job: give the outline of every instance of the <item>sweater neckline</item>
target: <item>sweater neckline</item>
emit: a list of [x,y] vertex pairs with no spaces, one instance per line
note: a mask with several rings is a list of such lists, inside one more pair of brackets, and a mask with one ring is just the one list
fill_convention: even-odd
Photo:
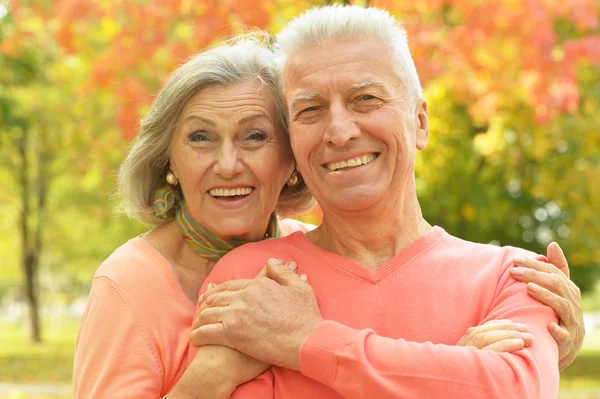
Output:
[[292,234],[288,238],[296,242],[296,246],[309,253],[315,254],[318,259],[335,268],[341,269],[373,284],[377,284],[391,274],[399,269],[412,260],[422,252],[441,238],[445,233],[444,229],[438,226],[434,226],[429,231],[420,237],[408,246],[404,248],[391,259],[374,270],[369,269],[355,262],[340,255],[324,250],[313,243],[307,238],[305,233],[299,231]]

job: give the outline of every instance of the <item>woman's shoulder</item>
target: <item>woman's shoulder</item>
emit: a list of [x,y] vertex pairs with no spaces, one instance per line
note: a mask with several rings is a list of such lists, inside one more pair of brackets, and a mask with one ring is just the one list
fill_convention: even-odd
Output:
[[125,284],[130,284],[139,285],[141,281],[164,276],[164,272],[169,268],[168,262],[150,244],[146,242],[142,236],[138,236],[129,240],[118,248],[100,265],[95,274],[95,278],[104,277],[109,279],[118,285]]
[[295,232],[300,231],[305,233],[310,231],[316,228],[317,226],[299,221],[294,219],[288,218],[278,220],[281,234],[282,238],[283,237],[287,236]]

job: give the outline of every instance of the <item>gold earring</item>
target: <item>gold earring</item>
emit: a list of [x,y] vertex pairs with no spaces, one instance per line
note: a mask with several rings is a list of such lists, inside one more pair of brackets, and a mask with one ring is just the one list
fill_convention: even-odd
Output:
[[299,180],[298,176],[297,171],[294,171],[290,177],[287,181],[287,186],[292,187],[297,185]]
[[171,171],[169,171],[166,175],[166,179],[167,183],[173,186],[177,185],[179,181]]

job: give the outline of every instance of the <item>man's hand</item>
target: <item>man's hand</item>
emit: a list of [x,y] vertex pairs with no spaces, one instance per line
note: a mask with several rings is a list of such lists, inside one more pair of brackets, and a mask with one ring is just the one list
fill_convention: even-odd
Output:
[[551,307],[556,312],[560,319],[558,324],[552,322],[549,326],[549,330],[559,346],[559,369],[562,370],[572,363],[582,346],[585,333],[582,311],[581,296],[580,290],[569,278],[570,274],[568,264],[563,252],[557,243],[553,242],[547,247],[547,255],[548,263],[538,261],[532,258],[515,258],[514,262],[516,266],[510,270],[512,276],[519,281],[527,282],[528,292],[535,299]]
[[295,263],[284,265],[282,261],[270,258],[265,269],[257,278],[250,280],[231,280],[210,289],[199,298],[202,303],[193,325],[190,340],[194,346],[211,345],[221,345],[236,349],[263,362],[299,371],[300,348],[322,321],[317,303],[311,287],[305,282],[306,276],[299,277],[295,272]]

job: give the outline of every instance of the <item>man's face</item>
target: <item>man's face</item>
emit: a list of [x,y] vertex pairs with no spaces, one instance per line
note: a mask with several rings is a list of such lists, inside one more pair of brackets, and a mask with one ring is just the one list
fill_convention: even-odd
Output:
[[386,44],[376,40],[369,40],[336,43],[323,47],[308,47],[299,51],[287,61],[284,70],[284,91],[289,113],[289,128],[292,147],[299,170],[312,193],[325,210],[356,211],[369,208],[383,201],[394,203],[407,183],[414,183],[414,149],[423,149],[427,143],[428,128],[425,103],[421,100],[409,101],[404,87],[394,70],[394,65]]

